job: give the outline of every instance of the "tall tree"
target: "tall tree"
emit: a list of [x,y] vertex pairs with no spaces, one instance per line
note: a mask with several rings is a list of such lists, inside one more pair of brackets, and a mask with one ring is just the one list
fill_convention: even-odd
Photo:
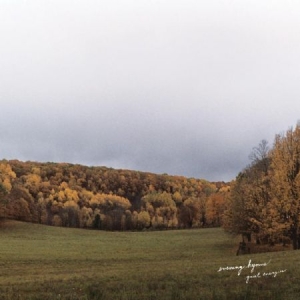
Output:
[[247,234],[249,239],[254,232],[258,243],[262,239],[271,239],[268,223],[266,223],[268,211],[266,208],[270,200],[269,174],[270,162],[268,154],[269,149],[265,140],[263,140],[257,147],[253,148],[252,153],[248,156],[252,160],[251,164],[247,167],[237,176],[236,181],[232,184],[230,196],[227,201],[227,209],[225,213],[223,227],[229,231],[240,234]]
[[273,197],[272,206],[273,210],[277,211],[277,216],[276,225],[283,235],[287,235],[292,239],[294,249],[300,249],[300,170],[300,123],[298,123],[295,129],[291,128],[284,134],[276,136],[274,146],[271,153],[272,181],[271,181]]

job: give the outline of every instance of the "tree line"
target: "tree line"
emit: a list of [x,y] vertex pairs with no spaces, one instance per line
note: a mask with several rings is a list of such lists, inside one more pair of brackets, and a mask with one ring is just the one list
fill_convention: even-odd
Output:
[[232,183],[230,195],[227,199],[223,220],[223,226],[227,231],[244,235],[249,240],[254,239],[257,244],[268,244],[273,245],[279,243],[285,244],[292,243],[294,249],[300,249],[300,123],[298,123],[295,128],[291,128],[282,134],[276,135],[273,146],[270,148],[264,139],[258,146],[254,148],[250,156],[251,160],[251,164],[238,174],[235,181]]
[[106,230],[129,230],[185,228],[215,226],[221,226],[225,204],[225,200],[231,188],[228,183],[220,182],[212,183],[202,179],[188,178],[181,176],[173,176],[126,170],[119,170],[103,167],[93,167],[64,163],[50,163],[24,162],[16,160],[1,160],[0,165],[0,216],[25,221],[57,226],[101,229]]

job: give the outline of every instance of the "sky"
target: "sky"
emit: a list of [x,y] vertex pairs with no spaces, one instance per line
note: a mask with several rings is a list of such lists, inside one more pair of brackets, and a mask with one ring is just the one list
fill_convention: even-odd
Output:
[[296,124],[300,116],[300,2],[295,0],[90,0],[0,0],[0,159],[16,159],[27,161],[79,163],[85,165],[102,166],[200,178],[212,181],[231,181],[248,164],[251,151],[265,138],[271,147],[276,134],[280,134]]

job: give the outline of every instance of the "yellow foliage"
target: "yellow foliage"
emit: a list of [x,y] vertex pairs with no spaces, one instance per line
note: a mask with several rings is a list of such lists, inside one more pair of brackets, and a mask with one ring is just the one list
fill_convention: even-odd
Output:
[[41,177],[39,175],[35,174],[30,174],[26,176],[26,185],[29,186],[33,186],[37,187],[41,182]]
[[64,203],[64,207],[69,207],[78,208],[78,206],[76,202],[72,200],[69,200]]
[[62,182],[60,185],[60,189],[63,189],[61,190],[68,188],[68,184],[66,182]]
[[58,200],[62,202],[63,202],[67,199],[66,198],[64,191],[59,191],[58,194]]
[[15,178],[16,178],[16,174],[12,171],[12,169],[10,165],[5,163],[0,163],[0,182],[6,190],[8,192],[10,192],[12,187],[12,183]]
[[138,215],[138,223],[141,228],[146,228],[150,226],[150,217],[149,213],[145,211],[141,211]]

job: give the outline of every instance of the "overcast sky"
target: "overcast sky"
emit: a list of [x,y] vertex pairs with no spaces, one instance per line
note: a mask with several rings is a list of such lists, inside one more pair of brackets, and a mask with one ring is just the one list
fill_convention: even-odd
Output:
[[275,134],[284,132],[300,120],[300,1],[293,0],[96,0],[0,0],[0,158],[39,161],[67,162],[162,173],[215,180],[231,181],[249,162],[249,153],[263,139],[267,139],[272,146]]

